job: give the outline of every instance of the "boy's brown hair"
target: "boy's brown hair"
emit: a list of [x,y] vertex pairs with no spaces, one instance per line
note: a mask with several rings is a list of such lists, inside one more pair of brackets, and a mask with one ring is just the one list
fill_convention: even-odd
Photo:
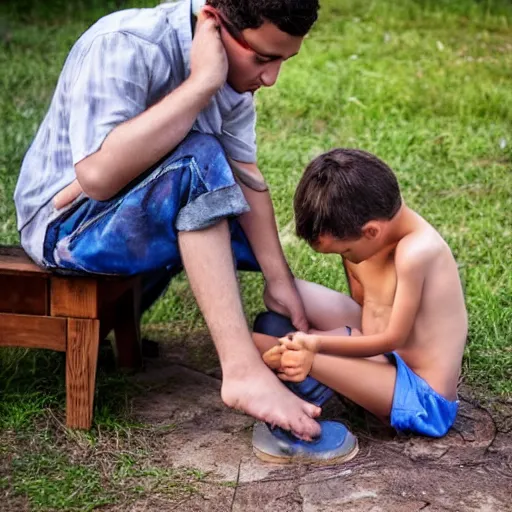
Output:
[[322,235],[330,235],[339,239],[358,239],[362,234],[362,227],[371,220],[389,220],[396,214],[401,205],[399,185],[393,172],[385,163],[373,155],[362,150],[338,148],[316,157],[307,167],[298,185],[294,199],[294,206],[297,235],[312,244]]

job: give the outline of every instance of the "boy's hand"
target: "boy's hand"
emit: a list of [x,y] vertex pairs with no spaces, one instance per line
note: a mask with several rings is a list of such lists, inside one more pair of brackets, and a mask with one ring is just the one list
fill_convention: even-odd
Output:
[[291,334],[286,337],[280,339],[281,346],[284,346],[286,349],[281,358],[281,369],[278,375],[281,380],[296,382],[301,382],[307,377],[311,370],[315,354],[317,351],[317,341],[316,336],[300,332]]
[[313,334],[309,334],[299,331],[297,332],[288,334],[284,337],[279,339],[279,342],[283,345],[289,350],[296,350],[296,351],[304,349],[309,351],[313,353],[317,353],[319,348],[319,340],[317,335]]
[[281,363],[282,355],[286,348],[284,345],[276,345],[270,349],[265,352],[262,356],[263,360],[268,367],[274,370],[279,370],[281,367]]

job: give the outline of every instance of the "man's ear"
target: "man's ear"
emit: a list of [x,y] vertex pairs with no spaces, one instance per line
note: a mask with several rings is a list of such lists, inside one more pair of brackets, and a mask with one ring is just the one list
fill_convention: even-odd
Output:
[[363,226],[362,231],[362,236],[369,240],[375,240],[381,235],[382,231],[382,227],[380,222],[376,220],[373,220],[368,222]]

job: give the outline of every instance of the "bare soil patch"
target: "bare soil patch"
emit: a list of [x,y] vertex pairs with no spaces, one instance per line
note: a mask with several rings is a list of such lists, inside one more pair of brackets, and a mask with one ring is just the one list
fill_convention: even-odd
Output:
[[[154,426],[169,427],[161,437],[152,464],[192,468],[207,473],[198,492],[180,504],[180,510],[209,510],[258,511],[278,509],[282,512],[291,511],[436,511],[511,511],[512,467],[512,403],[502,400],[477,401],[469,388],[461,387],[461,409],[455,426],[444,439],[433,439],[397,435],[393,430],[382,425],[359,408],[340,399],[333,399],[324,410],[324,417],[344,421],[359,438],[361,451],[353,461],[337,466],[315,466],[301,465],[281,466],[261,463],[251,453],[252,418],[227,409],[221,402],[216,358],[189,356],[181,350],[186,340],[181,340],[177,345],[164,345],[160,359],[150,362],[145,372],[133,377],[149,391],[134,400],[133,409],[135,417]],[[203,355],[210,351],[203,345],[210,342],[207,335],[196,336],[191,346]],[[133,504],[133,510],[167,510],[161,505],[146,503]],[[194,359],[201,362],[194,369]]]

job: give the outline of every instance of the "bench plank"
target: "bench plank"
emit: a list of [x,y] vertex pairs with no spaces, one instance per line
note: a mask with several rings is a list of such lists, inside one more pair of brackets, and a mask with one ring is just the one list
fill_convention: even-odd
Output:
[[20,315],[16,314],[0,313],[0,346],[15,346],[29,348],[43,348],[58,351],[66,351],[67,325],[67,320],[62,318],[55,318],[40,316]]
[[43,269],[35,264],[24,251],[20,246],[0,246],[0,274],[39,274],[39,275],[43,274],[50,275],[49,271]]
[[4,275],[0,273],[0,312],[35,315],[43,316],[48,315],[49,305],[48,295],[49,281],[45,275],[10,274]]

